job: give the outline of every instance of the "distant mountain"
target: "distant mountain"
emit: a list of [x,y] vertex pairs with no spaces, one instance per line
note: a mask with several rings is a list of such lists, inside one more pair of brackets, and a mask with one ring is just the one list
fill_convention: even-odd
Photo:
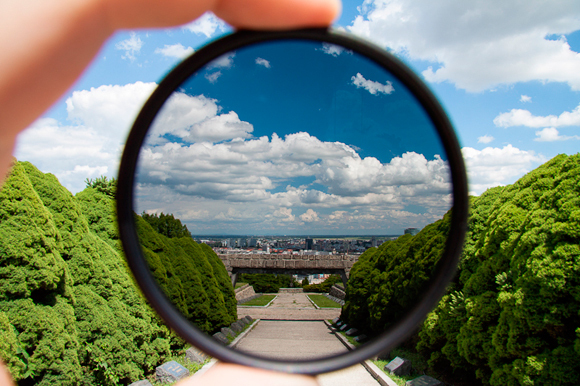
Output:
[[[109,191],[90,187],[74,196],[63,187],[53,175],[41,173],[29,162],[17,162],[0,192],[0,355],[19,384],[56,385],[104,385],[127,384],[142,378],[172,353],[183,348],[184,342],[168,330],[149,307],[134,283],[123,256],[115,224],[114,200]],[[166,271],[177,270],[177,260],[189,264],[187,274],[198,278],[196,293],[204,299],[199,303],[187,298],[189,308],[213,307],[199,326],[210,332],[236,319],[235,298],[225,268],[211,249],[185,238],[170,239],[154,231],[141,217],[137,217],[146,255],[152,260],[172,259],[165,267]],[[192,257],[188,263],[183,260],[184,253]],[[174,281],[179,280],[182,271],[174,274]]]
[[[480,196],[472,198],[469,230],[456,278],[437,307],[427,318],[418,334],[410,341],[427,360],[432,372],[440,374],[451,382],[460,381],[467,384],[504,385],[577,385],[580,378],[580,155],[560,155],[526,175],[512,185],[490,189]],[[438,228],[445,233],[445,218],[412,237],[405,236],[364,253],[352,270],[347,289],[347,301],[343,315],[364,328],[377,332],[391,324],[419,291],[437,259],[427,260],[421,258],[426,254],[408,253],[412,250],[439,250],[439,235],[432,232]],[[401,260],[402,256],[420,259],[407,262]],[[403,291],[398,283],[406,284]]]

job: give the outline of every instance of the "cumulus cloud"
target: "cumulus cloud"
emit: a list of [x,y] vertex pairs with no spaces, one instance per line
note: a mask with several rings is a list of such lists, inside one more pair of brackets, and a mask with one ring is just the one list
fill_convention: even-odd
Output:
[[162,48],[157,48],[155,51],[156,54],[160,54],[167,57],[173,58],[182,59],[192,54],[195,50],[191,47],[185,47],[180,43],[172,45],[166,45]]
[[295,217],[292,213],[292,209],[283,207],[274,211],[273,216],[281,221],[289,222],[293,222],[295,221]]
[[336,57],[344,53],[352,54],[352,51],[346,49],[340,46],[328,43],[322,43],[322,48],[318,49],[329,55]]
[[208,73],[204,76],[210,83],[214,84],[222,74],[222,72],[220,71],[216,71],[212,73]]
[[209,38],[213,36],[218,30],[222,32],[226,30],[227,26],[221,19],[217,18],[214,14],[210,12],[206,12],[202,16],[190,23],[184,26],[183,28],[193,33],[198,34],[202,34]]
[[306,212],[299,216],[302,221],[307,222],[315,222],[319,220],[319,216],[318,215],[314,210],[310,209],[309,208]]
[[482,143],[487,144],[491,142],[495,139],[493,136],[483,135],[485,136],[482,136],[478,137],[478,143]]
[[137,83],[120,86],[103,86],[89,90],[75,91],[66,101],[69,125],[51,118],[39,119],[19,136],[15,152],[17,159],[31,162],[42,171],[55,174],[62,184],[73,193],[80,191],[85,187],[84,180],[105,175],[112,177],[116,176],[121,152],[128,132],[133,121],[142,105],[156,86],[156,83]]
[[208,98],[202,95],[192,96],[179,92],[175,92],[164,105],[155,119],[149,138],[149,144],[157,144],[165,142],[163,136],[170,134],[190,143],[197,142],[218,142],[238,138],[248,138],[252,136],[253,127],[250,123],[241,121],[236,113],[232,111],[220,114],[221,108],[215,99]]
[[459,88],[472,92],[491,89],[497,85],[536,80],[568,83],[573,90],[580,90],[580,54],[571,50],[564,37],[554,40],[545,38],[551,35],[561,36],[580,29],[580,2],[575,1],[545,2],[536,2],[523,5],[520,1],[512,0],[497,2],[448,1],[435,3],[429,0],[365,0],[358,15],[349,28],[352,32],[372,40],[412,60],[421,60],[434,63],[423,74],[428,81],[435,82],[449,81]]
[[156,87],[155,83],[136,82],[132,84],[122,85],[105,85],[87,90],[75,91],[66,101],[66,108],[69,120],[75,123],[82,124],[110,136],[114,135],[117,141],[124,137],[132,124],[139,110]]
[[210,62],[207,66],[208,69],[219,68],[230,68],[233,64],[233,59],[235,56],[235,52],[231,52],[226,54],[225,54]]
[[559,116],[552,115],[544,116],[535,116],[530,111],[521,109],[513,109],[508,112],[499,114],[493,121],[496,126],[501,127],[525,126],[531,128],[552,127],[552,128],[568,126],[580,126],[580,105],[573,109],[575,110],[562,112]]
[[124,59],[129,59],[130,61],[134,61],[139,53],[141,49],[144,44],[140,37],[134,32],[130,32],[130,38],[124,40],[116,43],[115,48],[119,50],[126,52],[122,57]]
[[259,57],[255,59],[256,64],[260,65],[266,68],[271,68],[271,65],[269,61],[265,59]]
[[520,100],[520,102],[525,103],[530,103],[532,102],[532,98],[529,96],[525,95],[521,95]]
[[486,189],[497,186],[501,186],[512,183],[520,177],[546,161],[544,157],[536,154],[532,151],[521,150],[511,145],[507,145],[502,148],[498,148],[488,147],[482,150],[477,150],[470,147],[463,147],[462,152],[465,161],[469,179],[469,187],[473,194],[482,194]]
[[[356,150],[341,142],[325,142],[305,132],[298,132],[280,137],[274,133],[270,136],[252,137],[249,123],[240,122],[235,112],[222,112],[216,101],[201,96],[193,97],[177,93],[176,98],[174,113],[168,114],[155,124],[154,134],[150,135],[148,145],[141,153],[138,183],[143,193],[141,201],[173,213],[185,213],[184,208],[208,211],[206,220],[196,220],[195,224],[208,224],[211,218],[223,230],[240,220],[242,213],[246,222],[245,233],[252,226],[278,231],[281,226],[288,230],[306,230],[315,225],[321,229],[344,229],[345,223],[337,221],[338,212],[344,211],[350,225],[358,232],[364,229],[384,229],[389,226],[403,227],[422,226],[439,218],[448,210],[451,204],[449,173],[446,163],[438,157],[430,161],[420,154],[407,153],[384,164],[372,157],[361,158]],[[227,139],[225,135],[213,139],[208,136],[219,132],[232,133],[221,120],[235,122],[246,136]],[[236,208],[237,216],[227,216],[224,207]],[[163,136],[169,133],[182,139],[170,142]],[[180,120],[184,112],[191,112],[191,116]],[[312,183],[304,184],[302,178],[311,179]],[[415,207],[414,211],[404,210],[408,205]],[[193,137],[200,139],[192,143],[188,138]],[[160,191],[150,198],[157,186]],[[416,212],[419,207],[425,208],[421,214]]]
[[391,94],[394,90],[391,82],[389,80],[385,85],[375,81],[365,79],[363,75],[357,72],[356,76],[352,76],[351,79],[352,83],[358,88],[363,88],[370,92],[373,95],[377,95],[377,93],[387,94]]
[[556,128],[552,127],[549,128],[545,128],[542,130],[535,132],[536,136],[535,141],[542,142],[564,141],[569,140],[576,140],[580,139],[580,136],[562,136]]

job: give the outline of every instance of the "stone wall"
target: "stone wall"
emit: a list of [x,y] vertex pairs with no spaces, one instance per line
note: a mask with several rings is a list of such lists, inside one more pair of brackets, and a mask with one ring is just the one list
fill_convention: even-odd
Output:
[[256,294],[253,288],[253,287],[248,284],[245,284],[235,290],[235,294],[237,302],[239,302],[245,299],[256,296]]
[[348,275],[352,266],[358,259],[359,255],[306,255],[284,254],[218,254],[218,255],[230,273],[238,271],[239,272],[254,270],[257,272],[260,270],[283,270],[298,271],[303,270],[311,273],[321,271],[319,272],[343,271]]
[[333,285],[330,290],[329,293],[329,295],[339,299],[344,300],[345,298],[345,291],[341,288],[335,285]]
[[302,293],[303,291],[303,289],[301,288],[280,288],[279,291],[279,293]]

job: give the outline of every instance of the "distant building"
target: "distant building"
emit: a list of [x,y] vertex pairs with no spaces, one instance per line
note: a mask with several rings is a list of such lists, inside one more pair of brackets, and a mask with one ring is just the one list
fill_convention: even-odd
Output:
[[417,235],[419,233],[419,229],[417,228],[407,228],[406,230],[405,228],[404,234],[409,234],[413,236]]
[[311,238],[306,238],[305,243],[305,249],[308,250],[312,250],[313,248],[313,239]]

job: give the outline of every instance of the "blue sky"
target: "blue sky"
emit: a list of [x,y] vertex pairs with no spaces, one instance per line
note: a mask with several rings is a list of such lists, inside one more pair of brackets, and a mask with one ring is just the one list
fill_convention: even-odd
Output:
[[[396,54],[423,78],[438,97],[455,125],[467,164],[472,194],[480,194],[490,187],[512,183],[527,172],[560,153],[576,154],[580,141],[580,1],[551,1],[433,2],[425,0],[372,0],[368,1],[344,1],[342,17],[334,25],[370,40]],[[230,29],[211,15],[206,15],[199,20],[185,26],[167,30],[127,31],[116,34],[107,42],[90,67],[69,92],[26,132],[20,136],[16,154],[18,159],[31,161],[43,171],[54,173],[65,186],[75,193],[83,188],[85,179],[102,175],[115,176],[124,139],[139,108],[161,78],[186,55]],[[298,228],[309,224],[299,218],[312,219],[313,208],[287,206],[285,218],[294,219]],[[223,207],[222,218],[226,219],[235,212]],[[251,124],[259,128],[257,117]],[[358,145],[362,152],[373,153]]]

